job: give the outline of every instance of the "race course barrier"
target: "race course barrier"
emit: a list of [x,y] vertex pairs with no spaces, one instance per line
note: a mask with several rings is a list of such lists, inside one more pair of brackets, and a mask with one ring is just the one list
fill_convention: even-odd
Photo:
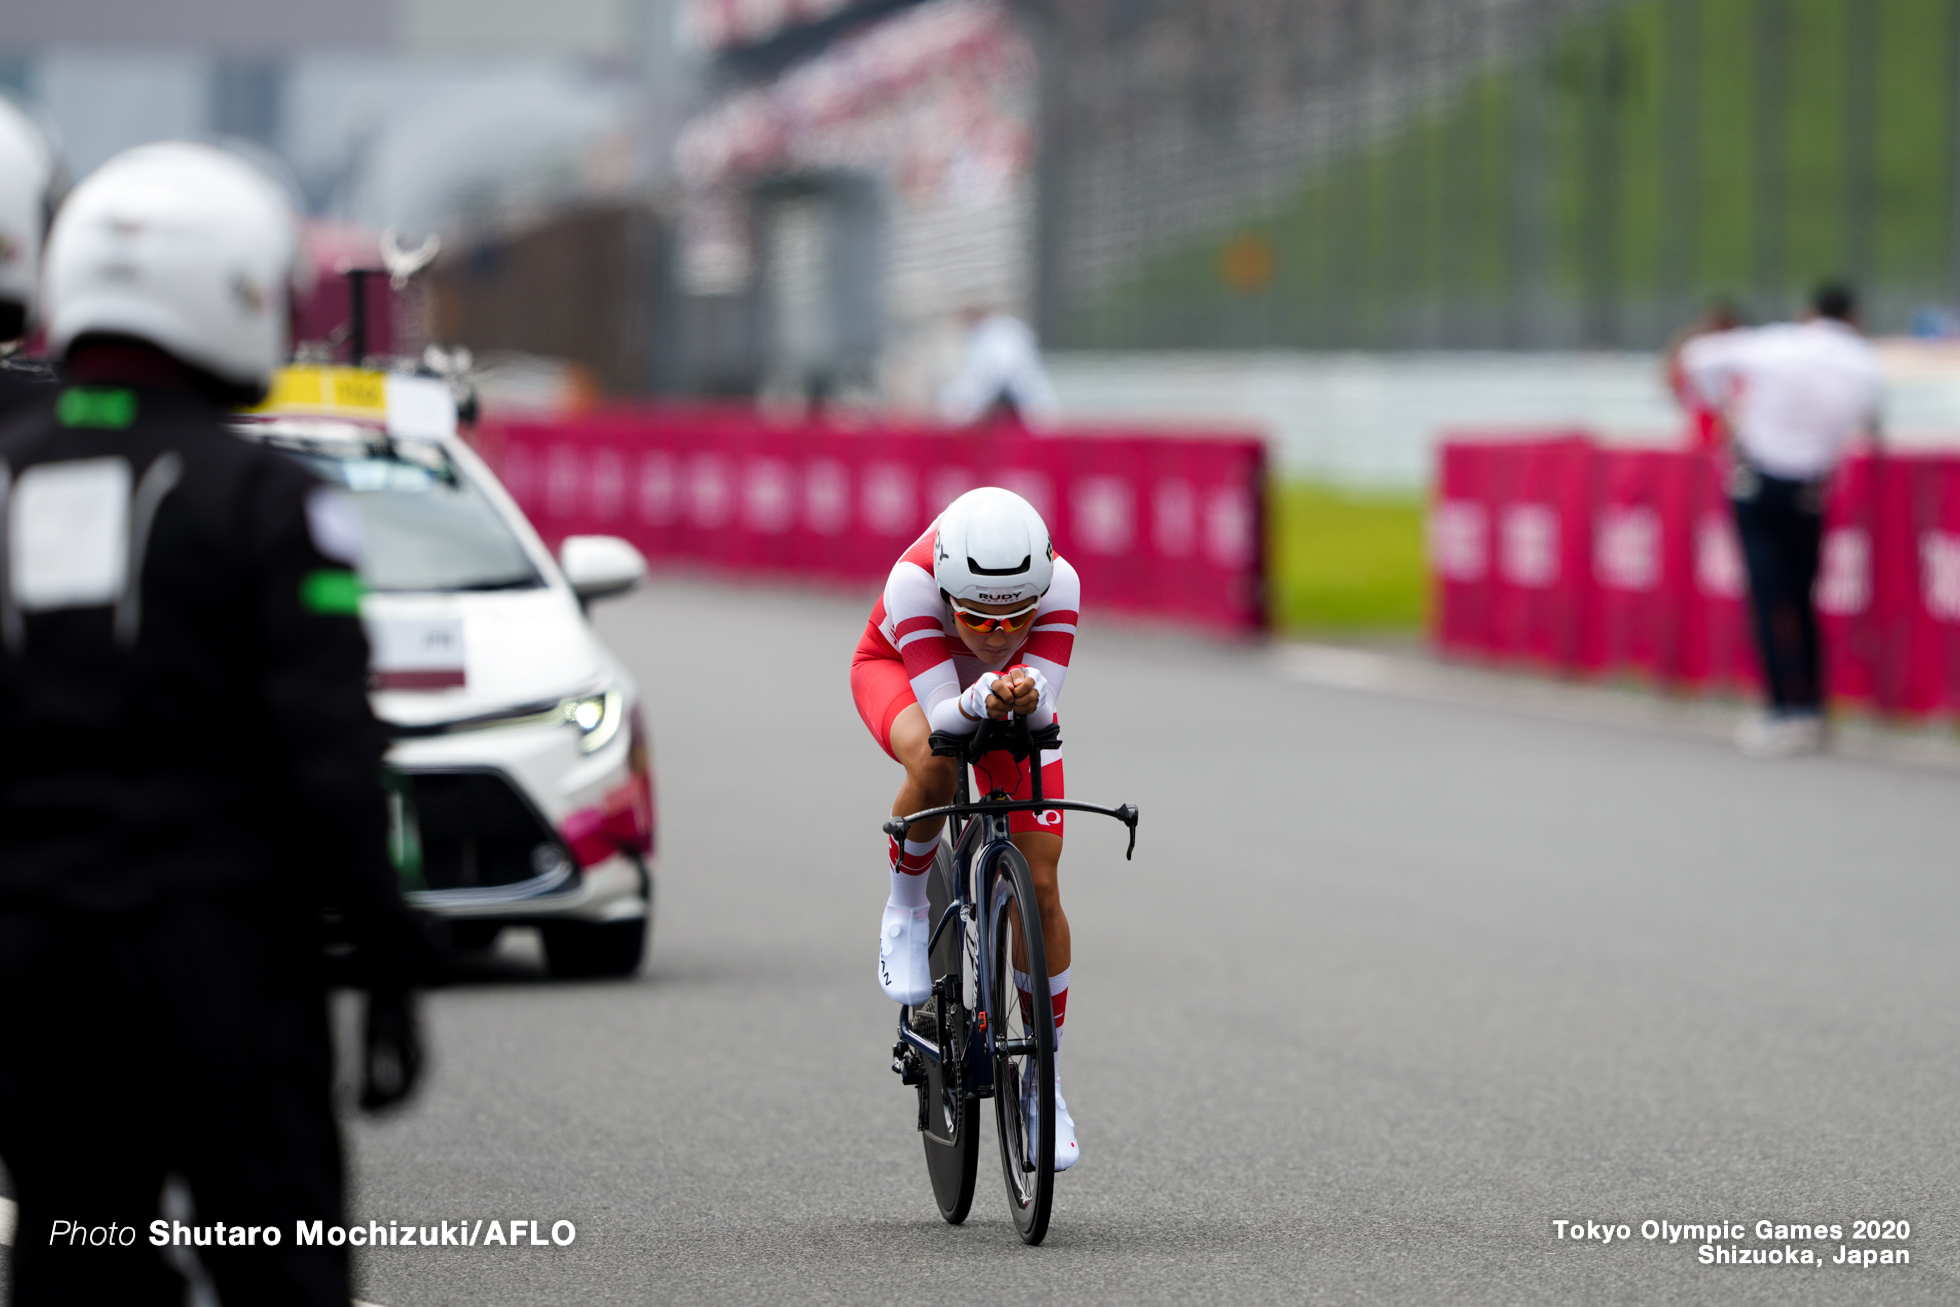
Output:
[[[1578,431],[1520,435],[1465,433],[1443,443],[1429,525],[1433,643],[1445,653],[1575,674],[1635,674],[1682,689],[1754,690],[1760,679],[1747,605],[1745,573],[1726,492],[1731,469],[1721,454],[1603,446]],[[1960,457],[1946,454],[1881,454],[1865,451],[1849,457],[1829,487],[1820,573],[1814,592],[1822,632],[1827,690],[1833,699],[1901,715],[1960,714]]]
[[946,504],[969,488],[997,483],[1025,496],[1049,524],[1055,547],[1081,574],[1085,608],[1134,612],[1225,633],[1253,632],[1265,627],[1264,446],[1258,439],[1227,434],[1084,430],[1034,436],[1012,427],[973,431],[772,424],[748,409],[607,409],[567,418],[486,422],[475,439],[479,448],[548,543],[573,534],[623,535],[655,562],[678,561],[743,574],[859,583],[879,581]]

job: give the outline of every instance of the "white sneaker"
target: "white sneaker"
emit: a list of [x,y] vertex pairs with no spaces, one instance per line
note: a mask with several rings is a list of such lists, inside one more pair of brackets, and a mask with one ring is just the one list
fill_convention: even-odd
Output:
[[1746,719],[1737,729],[1735,738],[1738,749],[1746,756],[1757,758],[1782,758],[1821,751],[1825,743],[1823,717],[1815,713],[1767,713]]
[[[1079,1159],[1079,1148],[1073,1123],[1060,1089],[1057,1068],[1054,1098],[1056,1117],[1054,1170],[1059,1173],[1072,1167]],[[1035,1092],[1034,1063],[1030,1060],[1024,1064],[1021,1104],[1027,1135],[1026,1155],[1032,1157],[1038,1135],[1038,1096]]]
[[907,908],[888,905],[884,911],[880,932],[879,979],[886,996],[901,1004],[920,1004],[931,996],[931,980],[927,946],[930,934],[929,907]]

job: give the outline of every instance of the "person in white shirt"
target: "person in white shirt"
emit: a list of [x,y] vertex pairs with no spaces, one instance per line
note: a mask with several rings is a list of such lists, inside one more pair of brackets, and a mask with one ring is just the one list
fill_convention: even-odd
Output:
[[1038,342],[1030,326],[1009,314],[975,309],[967,313],[971,326],[960,373],[945,387],[939,398],[940,418],[954,425],[969,426],[991,417],[1006,417],[1034,427],[1052,424],[1059,415],[1059,403],[1041,361]]
[[1691,338],[1679,350],[1680,373],[1705,402],[1723,414],[1734,445],[1730,492],[1749,581],[1755,634],[1769,692],[1769,711],[1741,727],[1737,741],[1746,753],[1767,756],[1808,752],[1823,742],[1821,663],[1817,624],[1811,594],[1819,566],[1825,486],[1851,440],[1862,432],[1877,436],[1879,374],[1875,354],[1857,327],[1855,296],[1847,287],[1832,284],[1818,290],[1803,321],[1715,333]]

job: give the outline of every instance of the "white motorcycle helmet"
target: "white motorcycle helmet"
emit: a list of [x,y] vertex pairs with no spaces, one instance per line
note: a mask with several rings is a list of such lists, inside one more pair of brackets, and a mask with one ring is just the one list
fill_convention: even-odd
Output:
[[1054,552],[1047,527],[1035,509],[1021,496],[999,487],[985,487],[966,492],[947,506],[938,519],[935,534],[934,575],[939,588],[949,599],[994,604],[1022,603],[1045,594],[1052,580]]
[[61,356],[82,335],[109,335],[139,338],[247,393],[262,393],[288,351],[289,295],[299,256],[299,234],[292,207],[276,183],[237,156],[212,146],[174,141],[134,148],[110,160],[77,186],[58,215],[48,242],[44,294],[51,352]]
[[12,340],[24,334],[33,309],[41,266],[42,248],[61,174],[58,156],[47,134],[25,110],[0,95],[0,340]]

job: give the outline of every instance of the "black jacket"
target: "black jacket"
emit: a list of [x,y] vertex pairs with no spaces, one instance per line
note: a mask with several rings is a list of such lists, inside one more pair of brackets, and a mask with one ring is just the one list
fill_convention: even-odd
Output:
[[22,572],[33,560],[7,556],[0,568],[0,901],[110,912],[139,909],[168,896],[224,896],[305,909],[339,908],[371,945],[411,930],[387,852],[386,801],[379,771],[386,740],[366,701],[367,648],[346,563],[323,555],[310,534],[306,503],[320,483],[291,459],[227,432],[223,412],[193,392],[136,386],[54,389],[0,418],[0,467],[13,492],[0,500],[0,554],[26,525],[25,494],[37,468],[82,460],[125,460],[129,493],[128,558],[141,568],[116,599],[50,608],[46,582]]
[[40,359],[24,359],[15,354],[0,359],[0,421],[4,421],[13,410],[39,399],[51,397],[59,376],[52,364]]

